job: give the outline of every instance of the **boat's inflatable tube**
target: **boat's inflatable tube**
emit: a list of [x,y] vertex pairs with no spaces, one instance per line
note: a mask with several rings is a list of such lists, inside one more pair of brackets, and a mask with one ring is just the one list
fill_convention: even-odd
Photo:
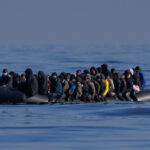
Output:
[[139,102],[142,101],[150,101],[150,89],[145,89],[136,94],[137,98]]
[[[31,104],[48,104],[48,96],[42,95],[37,94],[37,95],[30,97],[27,98],[25,95],[25,94],[18,90],[13,88],[0,86],[0,104],[16,104],[20,103]],[[137,98],[139,102],[144,101],[142,102],[146,101],[150,101],[150,89],[145,89],[136,94],[137,96]]]
[[24,99],[24,102],[28,104],[48,104],[48,96],[44,95],[36,94],[37,95]]
[[25,94],[16,89],[8,87],[2,86],[0,86],[0,103],[3,104],[13,104],[22,103],[25,99],[26,98]]

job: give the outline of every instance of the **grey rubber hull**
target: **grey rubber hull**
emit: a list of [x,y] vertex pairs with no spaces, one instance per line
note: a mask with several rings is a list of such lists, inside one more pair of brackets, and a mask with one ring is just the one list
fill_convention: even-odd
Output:
[[[23,93],[18,90],[13,88],[5,87],[0,86],[0,104],[17,104],[21,103],[28,104],[48,104],[48,96],[42,95],[37,94],[37,95],[27,98],[24,93]],[[150,101],[150,89],[145,89],[136,94],[139,102],[144,101],[142,102],[146,101]],[[113,100],[112,97],[111,100]]]
[[137,98],[139,102],[142,101],[150,101],[150,89],[145,89],[136,94]]
[[16,89],[2,86],[0,86],[0,103],[3,104],[13,104],[22,103],[26,98],[25,94]]

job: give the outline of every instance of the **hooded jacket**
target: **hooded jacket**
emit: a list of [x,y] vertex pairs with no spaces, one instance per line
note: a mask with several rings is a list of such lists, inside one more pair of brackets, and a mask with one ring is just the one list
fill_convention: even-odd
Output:
[[38,82],[36,78],[33,74],[32,70],[29,68],[28,69],[27,68],[25,72],[26,76],[25,89],[24,89],[27,96],[32,96],[36,94],[37,94],[38,90]]
[[39,71],[38,74],[38,90],[39,94],[46,95],[47,95],[48,91],[48,83],[45,75],[43,71]]

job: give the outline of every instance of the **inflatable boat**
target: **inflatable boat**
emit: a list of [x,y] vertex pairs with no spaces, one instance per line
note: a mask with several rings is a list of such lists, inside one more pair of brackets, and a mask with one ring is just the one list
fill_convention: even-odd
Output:
[[[23,93],[17,89],[15,89],[13,88],[0,86],[0,104],[49,104],[48,96],[44,95],[37,94],[37,95],[30,97],[26,97],[24,93]],[[139,102],[150,101],[150,89],[145,89],[136,94],[138,101]],[[74,102],[70,102],[73,103],[81,103],[78,101],[72,101]],[[63,101],[60,100],[60,104],[62,102],[63,104]],[[111,100],[113,100],[112,98]]]

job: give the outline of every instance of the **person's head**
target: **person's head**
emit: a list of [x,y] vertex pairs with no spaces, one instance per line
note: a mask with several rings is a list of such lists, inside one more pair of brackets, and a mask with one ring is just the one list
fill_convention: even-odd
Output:
[[84,71],[85,76],[87,74],[89,74],[89,72],[86,68]]
[[7,76],[8,75],[8,71],[5,67],[2,72],[3,74],[3,75]]
[[87,74],[86,77],[88,80],[89,82],[91,79],[91,75],[89,74]]
[[101,73],[102,71],[101,67],[98,67],[97,69],[98,73]]
[[140,66],[136,66],[135,69],[137,71],[141,70],[141,67]]
[[125,74],[125,78],[130,78],[131,77],[131,73],[130,70],[126,70],[124,74]]
[[123,80],[125,79],[125,75],[123,73],[121,76],[122,81]]
[[24,82],[26,80],[26,76],[25,73],[23,73],[21,74],[21,78]]
[[56,79],[57,78],[57,74],[58,73],[54,72],[52,73],[52,77]]
[[33,75],[32,69],[31,68],[27,68],[25,71],[26,77],[31,76],[29,75]]
[[77,70],[76,73],[77,76],[80,76],[82,74],[81,70]]
[[101,81],[105,80],[105,76],[102,74],[100,74],[100,79]]
[[63,81],[65,79],[66,73],[65,72],[61,72],[59,76],[59,78]]
[[102,64],[101,67],[103,71],[108,70],[108,65],[106,64]]
[[46,78],[49,83],[50,80],[50,75],[47,75]]
[[10,73],[9,71],[9,75],[12,77],[16,76],[15,75],[15,72],[11,71]]
[[120,79],[120,73],[116,72],[114,74],[114,79]]
[[110,80],[110,75],[108,74],[106,74],[105,79]]
[[43,71],[39,71],[38,74],[38,78],[40,78],[44,77],[44,72]]
[[86,74],[84,77],[84,81],[87,82],[91,81],[90,80],[88,76]]
[[112,68],[111,70],[111,74],[115,74],[116,72],[115,68]]
[[72,82],[76,82],[76,78],[74,74],[71,74],[70,79]]
[[95,67],[93,65],[90,69],[90,74],[92,75],[96,75],[97,73],[97,71]]
[[71,75],[70,74],[66,74],[64,79],[69,82],[70,81],[70,77]]

